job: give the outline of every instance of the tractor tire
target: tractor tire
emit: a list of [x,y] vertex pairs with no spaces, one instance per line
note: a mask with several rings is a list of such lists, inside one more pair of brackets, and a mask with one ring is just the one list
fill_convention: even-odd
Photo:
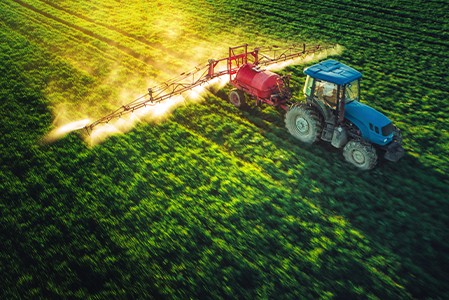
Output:
[[242,108],[246,106],[245,96],[244,92],[240,90],[234,89],[229,94],[229,100],[234,106],[238,108]]
[[318,140],[320,136],[322,129],[322,121],[320,116],[318,112],[313,108],[309,106],[304,105],[292,106],[286,114],[285,119],[285,125],[289,132],[293,136],[302,142],[306,144],[311,144]]
[[377,154],[375,149],[372,145],[368,144],[361,143],[360,141],[354,140],[350,140],[346,145],[343,150],[343,155],[346,160],[347,161],[362,170],[369,170],[375,167],[377,160]]

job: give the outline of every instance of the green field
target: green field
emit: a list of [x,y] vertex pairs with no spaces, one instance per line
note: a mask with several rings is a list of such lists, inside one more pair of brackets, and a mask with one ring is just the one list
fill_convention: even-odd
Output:
[[[127,1],[1,0],[0,5],[0,196],[0,299],[58,298],[279,299],[449,299],[449,81],[449,1],[356,1],[338,0],[308,1],[190,0]],[[80,133],[74,132],[52,143],[42,142],[48,133],[64,123],[89,117],[95,119],[142,94],[150,87],[212,58],[225,57],[228,47],[248,43],[253,46],[300,43],[340,44],[346,50],[333,57],[363,72],[362,101],[389,116],[402,131],[407,155],[397,163],[382,162],[373,170],[364,173],[349,165],[338,150],[323,142],[306,147],[290,136],[284,126],[283,115],[271,107],[237,109],[225,100],[228,86],[204,95],[203,101],[180,106],[162,122],[141,123],[126,134],[113,136],[91,148]],[[285,67],[281,73],[291,73],[295,100],[302,101],[303,65]]]

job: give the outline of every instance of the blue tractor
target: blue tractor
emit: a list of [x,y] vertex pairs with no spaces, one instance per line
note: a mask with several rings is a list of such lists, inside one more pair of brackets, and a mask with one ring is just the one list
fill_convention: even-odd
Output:
[[383,153],[386,160],[395,162],[404,156],[400,132],[385,115],[367,105],[360,102],[360,81],[362,74],[356,70],[335,60],[330,59],[306,68],[304,72],[307,76],[304,88],[304,92],[306,99],[306,103],[297,103],[290,107],[285,117],[286,127],[293,136],[305,144],[312,144],[320,139],[329,142],[336,148],[343,148],[343,154],[346,160],[361,169],[366,170],[372,169],[376,165],[378,158],[378,153]]

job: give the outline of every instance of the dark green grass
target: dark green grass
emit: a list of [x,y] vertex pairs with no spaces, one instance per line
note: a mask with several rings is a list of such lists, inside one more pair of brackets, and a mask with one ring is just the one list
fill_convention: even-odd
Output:
[[[0,271],[2,275],[0,298],[74,297],[79,298],[237,298],[340,299],[363,298],[397,299],[416,298],[448,298],[448,280],[448,164],[446,87],[438,79],[447,66],[447,40],[439,25],[448,26],[441,17],[436,24],[427,21],[435,3],[427,2],[427,9],[419,9],[408,3],[384,5],[375,15],[366,10],[379,5],[360,2],[355,8],[342,1],[278,5],[273,2],[234,1],[220,7],[223,19],[231,13],[238,20],[248,11],[257,8],[260,14],[252,21],[269,33],[288,36],[296,33],[338,41],[347,48],[340,59],[362,70],[365,76],[363,99],[392,117],[404,130],[407,156],[397,164],[382,162],[374,171],[359,172],[344,162],[340,152],[323,143],[308,147],[300,146],[283,128],[282,115],[270,108],[238,111],[219,97],[209,95],[204,103],[179,108],[170,119],[159,125],[142,125],[125,135],[112,138],[90,150],[75,133],[51,145],[41,144],[40,139],[49,130],[52,120],[44,93],[46,85],[55,78],[73,90],[87,81],[61,59],[46,52],[6,26],[1,25],[0,80],[1,117],[0,180]],[[303,80],[300,66],[287,69],[295,76],[294,87],[299,92]],[[351,18],[340,18],[341,10],[352,11]],[[423,26],[415,26],[405,18],[413,19]],[[317,12],[323,7],[328,9],[324,15]]]

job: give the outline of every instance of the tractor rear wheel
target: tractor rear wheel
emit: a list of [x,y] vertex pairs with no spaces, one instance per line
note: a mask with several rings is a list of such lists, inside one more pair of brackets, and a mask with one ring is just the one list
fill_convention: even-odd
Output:
[[235,89],[229,93],[229,100],[235,107],[240,108],[244,107],[246,103],[245,99],[245,95],[243,91]]
[[298,105],[290,108],[285,117],[285,125],[289,132],[293,136],[302,142],[307,144],[311,144],[318,140],[322,130],[322,122],[319,113],[313,108],[309,106],[305,105]]
[[377,155],[376,151],[373,146],[369,144],[365,144],[359,141],[351,140],[346,145],[343,150],[343,155],[347,161],[354,165],[360,169],[364,170],[368,170],[373,169],[377,162]]

